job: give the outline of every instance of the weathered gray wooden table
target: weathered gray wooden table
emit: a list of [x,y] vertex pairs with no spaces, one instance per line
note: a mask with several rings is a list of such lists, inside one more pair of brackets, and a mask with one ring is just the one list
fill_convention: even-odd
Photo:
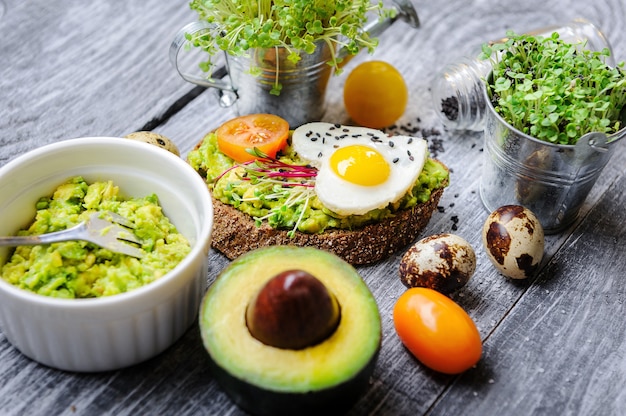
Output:
[[[436,155],[452,169],[451,183],[424,234],[453,231],[473,244],[478,254],[478,270],[467,286],[454,297],[475,320],[484,342],[484,354],[477,367],[457,377],[443,376],[425,369],[403,348],[394,331],[390,313],[395,300],[404,289],[397,276],[400,253],[384,262],[359,269],[378,301],[383,321],[384,337],[381,354],[368,394],[353,408],[353,414],[547,415],[626,415],[626,193],[626,149],[622,143],[585,204],[582,219],[566,232],[547,238],[545,265],[536,279],[515,283],[504,278],[489,264],[480,244],[480,229],[487,215],[477,193],[482,154],[482,134],[445,131],[435,116],[428,89],[434,72],[486,40],[500,38],[508,27],[520,32],[586,16],[607,34],[618,60],[626,59],[626,6],[622,0],[445,1],[415,1],[423,27],[412,31],[401,21],[380,37],[381,46],[373,56],[359,55],[345,70],[366,59],[388,60],[402,72],[410,88],[410,104],[399,124],[426,132]],[[6,0],[6,12],[0,20],[0,164],[43,144],[81,136],[118,136],[142,129],[152,129],[173,139],[185,154],[209,131],[234,115],[218,106],[215,93],[184,82],[171,67],[167,57],[169,43],[178,29],[195,18],[186,1],[80,1]],[[241,414],[212,379],[195,325],[180,341],[158,357],[129,369],[101,374],[73,374],[47,368],[22,356],[0,333],[0,414],[117,414]],[[340,97],[345,75],[332,78],[326,121],[349,122]],[[210,282],[227,263],[225,257],[211,252]]]

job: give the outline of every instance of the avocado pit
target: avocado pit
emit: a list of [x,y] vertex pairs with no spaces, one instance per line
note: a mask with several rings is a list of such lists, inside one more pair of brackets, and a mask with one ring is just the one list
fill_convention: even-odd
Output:
[[296,350],[306,348],[317,344],[325,340],[334,333],[340,322],[340,306],[336,298],[320,280],[304,270],[295,269],[281,272],[267,281],[251,300],[246,309],[246,324],[251,335],[266,345],[278,348]]

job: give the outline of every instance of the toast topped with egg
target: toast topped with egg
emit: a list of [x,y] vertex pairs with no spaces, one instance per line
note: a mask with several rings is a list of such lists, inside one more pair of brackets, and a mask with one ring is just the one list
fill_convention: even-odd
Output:
[[[188,163],[205,178],[214,200],[214,226],[211,245],[231,259],[255,248],[271,245],[314,246],[334,253],[354,265],[372,263],[385,258],[413,242],[430,219],[449,180],[449,172],[444,164],[428,157],[427,143],[423,138],[404,136],[388,136],[379,130],[325,123],[308,123],[290,132],[278,117],[267,115],[251,115],[231,120],[204,138],[188,156]],[[275,140],[271,147],[265,144]]]

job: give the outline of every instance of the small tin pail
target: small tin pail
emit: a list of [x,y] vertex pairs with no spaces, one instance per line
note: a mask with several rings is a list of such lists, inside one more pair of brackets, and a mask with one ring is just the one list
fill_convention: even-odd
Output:
[[[293,128],[308,122],[321,120],[326,108],[325,99],[327,83],[334,69],[327,63],[331,60],[330,46],[322,41],[317,43],[315,51],[311,54],[301,54],[301,59],[295,64],[288,59],[289,51],[282,47],[263,49],[252,49],[244,56],[236,56],[225,54],[226,77],[222,79],[212,79],[192,74],[182,69],[179,60],[179,53],[187,44],[186,34],[193,34],[211,27],[208,22],[200,21],[186,25],[176,34],[170,46],[169,55],[170,61],[182,78],[189,82],[205,87],[218,88],[220,95],[219,103],[223,107],[234,106],[238,115],[261,113],[272,113],[285,118]],[[405,21],[413,28],[420,27],[417,14],[410,0],[394,0],[395,16],[370,22],[362,29],[373,37],[380,35],[398,19]],[[277,80],[283,86],[279,95],[269,94]],[[348,51],[342,48],[334,52],[336,56],[347,58]],[[255,68],[254,74],[249,73],[251,68]]]
[[575,145],[559,145],[536,139],[519,131],[506,122],[495,110],[487,97],[487,107],[484,134],[484,158],[480,189],[481,198],[487,210],[492,211],[503,205],[514,204],[525,206],[536,214],[546,233],[557,233],[571,225],[577,218],[579,211],[591,189],[616,148],[615,143],[626,135],[626,127],[609,136],[601,133],[589,133],[580,138]]

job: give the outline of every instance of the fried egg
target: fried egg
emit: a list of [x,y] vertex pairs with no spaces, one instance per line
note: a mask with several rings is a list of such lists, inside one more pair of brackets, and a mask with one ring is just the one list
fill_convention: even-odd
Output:
[[388,136],[381,131],[373,129],[317,122],[303,125],[297,128],[292,134],[292,147],[302,159],[318,169],[315,186],[315,191],[319,199],[327,208],[340,215],[361,215],[377,208],[384,208],[389,204],[398,200],[410,190],[421,172],[428,155],[425,139],[406,136]]

